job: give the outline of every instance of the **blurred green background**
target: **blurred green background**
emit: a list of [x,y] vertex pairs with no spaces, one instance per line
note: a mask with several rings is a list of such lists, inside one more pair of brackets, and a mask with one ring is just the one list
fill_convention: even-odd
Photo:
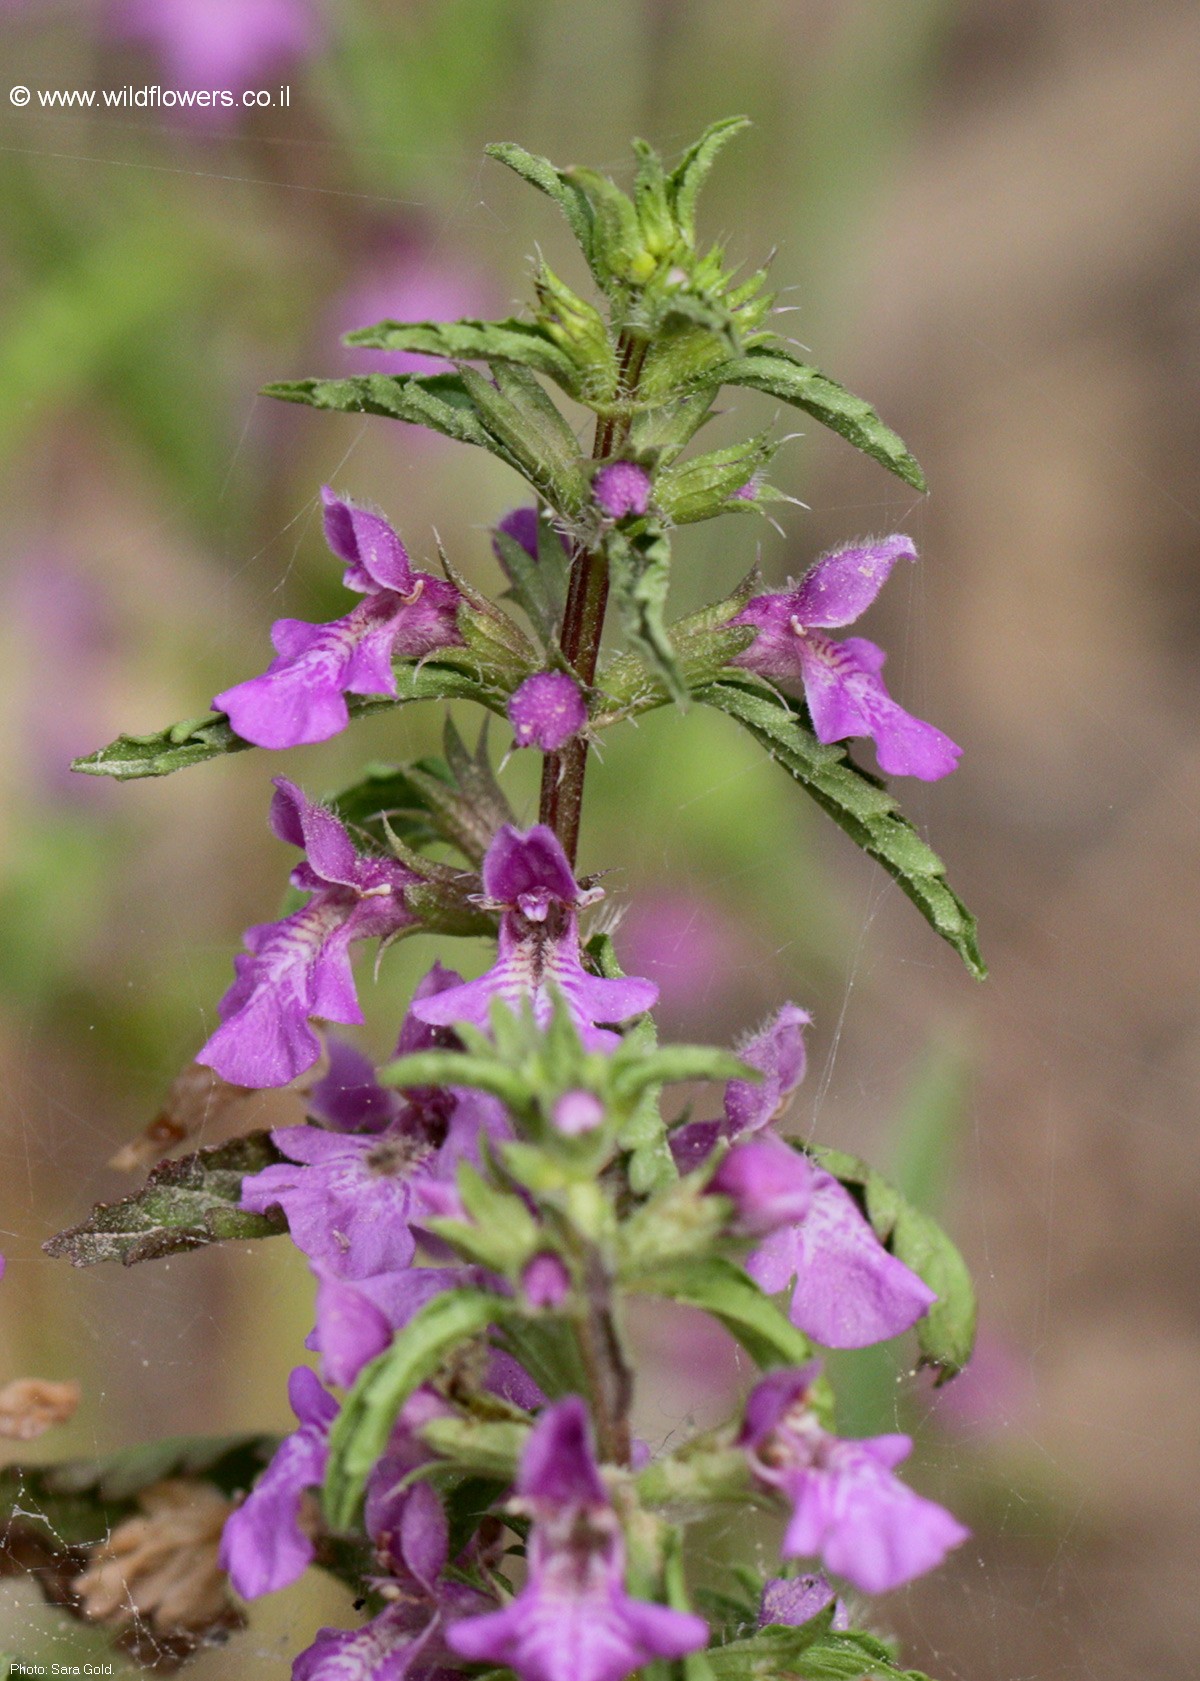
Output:
[[[284,1381],[309,1322],[309,1277],[281,1243],[83,1274],[40,1255],[42,1239],[130,1184],[105,1164],[158,1110],[171,1080],[208,1034],[244,926],[274,914],[289,859],[266,831],[267,777],[282,768],[322,794],[365,755],[401,758],[429,749],[435,711],[408,710],[279,761],[257,753],[121,789],[68,776],[65,761],[115,735],[202,713],[212,692],[264,667],[272,618],[334,616],[343,600],[315,511],[321,483],[383,506],[417,558],[433,556],[435,528],[455,564],[485,588],[499,584],[484,529],[520,497],[501,465],[399,425],[285,409],[255,395],[265,380],[349,370],[337,334],[383,316],[505,312],[526,294],[533,247],[578,285],[580,266],[550,205],[480,155],[488,139],[621,170],[635,132],[673,154],[713,117],[744,110],[756,123],[713,175],[702,225],[753,267],[772,249],[786,332],[883,411],[920,457],[934,489],[924,501],[813,427],[782,452],[776,480],[810,506],[787,509],[783,533],[735,520],[681,534],[675,577],[680,611],[720,592],[755,559],[778,582],[834,542],[903,527],[924,558],[873,610],[896,694],[967,746],[949,782],[902,792],[980,918],[994,979],[974,986],[895,891],[719,718],[657,716],[611,739],[591,775],[583,858],[627,910],[618,949],[662,985],[667,1032],[728,1039],[790,995],[817,1017],[796,1129],[887,1164],[944,1213],[975,1269],[984,1308],[980,1367],[936,1407],[903,1348],[845,1363],[846,1423],[863,1431],[900,1423],[919,1437],[919,1481],[951,1502],[977,1533],[944,1570],[873,1611],[916,1664],[947,1681],[1180,1676],[1200,1634],[1191,1563],[1200,1540],[1197,1077],[1197,551],[1200,546],[1200,18],[1193,0],[803,0],[168,0],[154,11],[10,0],[0,8],[0,483],[3,487],[0,742],[0,1229],[11,1266],[0,1293],[1,1376],[78,1377],[85,1404],[33,1457],[102,1451],[157,1433],[287,1427]],[[718,1407],[745,1376],[687,1320],[643,1324],[642,1432],[655,1444]],[[320,1619],[349,1618],[338,1592],[310,1582],[255,1608],[251,1631],[194,1666],[195,1681],[278,1680]],[[224,86],[290,90],[290,102],[214,125],[153,109],[46,109],[38,90],[181,84],[227,52]],[[37,1662],[104,1650],[2,1583],[0,1647]],[[432,944],[418,939],[385,959],[360,1041],[381,1053]],[[239,1128],[290,1112],[278,1096],[244,1105]],[[536,811],[530,766],[509,772],[520,816]]]

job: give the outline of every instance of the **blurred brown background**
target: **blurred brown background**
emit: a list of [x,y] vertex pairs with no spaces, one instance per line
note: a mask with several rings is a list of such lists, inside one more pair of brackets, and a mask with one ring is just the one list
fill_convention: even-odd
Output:
[[[757,124],[713,177],[703,225],[752,262],[774,244],[787,331],[896,425],[925,466],[933,493],[921,503],[835,439],[808,435],[784,452],[780,481],[809,504],[760,537],[763,569],[780,580],[830,543],[902,526],[923,558],[874,610],[896,694],[967,747],[953,779],[902,793],[980,919],[993,979],[976,987],[892,889],[715,720],[657,718],[610,745],[593,779],[586,857],[632,905],[619,939],[663,984],[669,1032],[729,1038],[790,994],[817,1016],[797,1129],[888,1162],[940,1078],[948,1152],[942,1210],[975,1269],[984,1311],[979,1373],[936,1407],[900,1357],[846,1381],[864,1429],[898,1419],[919,1436],[920,1476],[971,1522],[977,1536],[942,1572],[875,1609],[914,1664],[947,1681],[1171,1679],[1190,1672],[1200,1633],[1197,1029],[1197,551],[1200,546],[1200,11],[1187,0],[584,0],[367,4],[327,8],[316,40],[248,85],[292,83],[292,104],[215,132],[150,113],[1,111],[5,331],[0,346],[4,577],[0,987],[3,1373],[80,1377],[86,1403],[41,1456],[104,1450],[152,1433],[285,1427],[284,1380],[309,1321],[307,1275],[281,1244],[82,1274],[40,1256],[42,1238],[128,1185],[103,1164],[148,1118],[207,1031],[243,926],[274,914],[286,864],[265,830],[264,754],[125,789],[68,782],[61,762],[115,734],[201,713],[212,691],[262,666],[273,616],[333,616],[340,595],[312,513],[320,482],[379,501],[422,557],[435,524],[456,562],[494,588],[483,527],[516,499],[505,471],[393,426],[279,410],[253,394],[264,380],[345,368],[335,335],[419,298],[411,314],[501,311],[524,290],[532,241],[577,279],[551,207],[479,159],[488,138],[622,170],[631,132],[676,151],[712,116],[746,109]],[[131,40],[107,9],[9,3],[0,22],[6,69],[33,89],[169,81],[161,43]],[[256,1607],[251,1633],[195,1665],[196,1681],[281,1677],[319,1618],[346,1614],[334,1592],[305,1586]],[[315,793],[334,787],[361,753],[403,757],[431,742],[435,720],[402,714],[284,761]],[[758,537],[743,521],[680,539],[681,609],[742,574]],[[659,1441],[711,1401],[667,1371],[672,1355],[697,1363],[686,1332],[648,1352],[659,1378],[643,1399],[646,1434]],[[25,1590],[5,1584],[0,1646],[43,1661],[71,1640]],[[362,1041],[384,1051],[404,996],[431,946],[387,962]],[[513,767],[522,814],[532,812],[529,768]]]

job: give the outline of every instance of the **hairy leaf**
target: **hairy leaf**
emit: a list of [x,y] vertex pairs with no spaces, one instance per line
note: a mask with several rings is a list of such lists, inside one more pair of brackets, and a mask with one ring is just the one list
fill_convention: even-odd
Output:
[[608,558],[613,597],[620,612],[625,634],[673,699],[684,703],[688,692],[663,616],[668,592],[670,565],[670,545],[664,533],[653,528],[630,536],[616,529],[606,538],[605,549]]
[[525,612],[545,649],[556,646],[564,609],[569,572],[566,553],[556,536],[545,529],[545,521],[539,521],[538,557],[534,560],[520,543],[503,531],[494,532],[493,541],[511,586],[511,594]]
[[391,1346],[364,1368],[346,1398],[331,1431],[329,1458],[324,1488],[324,1506],[329,1525],[338,1532],[351,1530],[358,1512],[369,1473],[383,1453],[401,1407],[419,1385],[434,1376],[446,1355],[505,1316],[510,1305],[501,1298],[476,1289],[450,1290],[432,1299],[397,1335]]
[[460,377],[490,438],[495,442],[494,451],[516,468],[551,506],[563,514],[575,514],[588,503],[589,489],[578,442],[570,426],[535,376],[522,366],[499,364],[493,369],[495,384],[473,369],[463,367]]
[[516,464],[482,423],[460,373],[426,376],[373,374],[333,380],[311,379],[273,383],[263,388],[263,395],[332,412],[371,414],[425,426],[448,437],[500,454],[511,466]]
[[920,492],[927,488],[923,472],[898,435],[885,425],[871,406],[813,367],[803,364],[777,345],[751,348],[746,354],[723,363],[704,376],[704,381],[755,389],[805,411]]
[[695,210],[699,193],[717,157],[726,144],[750,124],[749,117],[737,116],[713,122],[688,150],[667,179],[667,193],[680,229],[690,244],[695,244]]
[[[673,623],[668,629],[673,651],[690,692],[712,683],[737,655],[754,640],[753,628],[731,623],[762,583],[756,570],[747,576],[732,595]],[[597,680],[602,695],[613,704],[594,715],[591,723],[595,729],[604,729],[619,719],[667,704],[672,698],[664,683],[652,674],[635,654],[624,654],[608,662]]]
[[545,158],[529,152],[515,143],[500,142],[485,146],[486,154],[505,165],[552,199],[561,209],[590,264],[591,260],[593,215],[587,196],[574,181]]
[[902,815],[891,793],[849,761],[843,746],[821,744],[782,695],[766,687],[729,676],[694,691],[694,698],[726,713],[743,725],[862,849],[878,860],[941,936],[957,951],[972,974],[981,980],[988,973],[978,947],[976,921],[946,881],[944,864]]
[[364,833],[384,851],[397,839],[416,848],[441,839],[456,847],[471,864],[479,865],[498,827],[515,820],[505,797],[495,779],[487,749],[486,722],[474,754],[467,749],[449,716],[443,731],[445,759],[425,758],[405,767],[369,765],[362,779],[329,800],[330,808],[349,826]]
[[[660,473],[655,484],[656,500],[666,516],[677,525],[704,520],[729,510],[731,500],[737,508],[736,493],[755,480],[755,475],[767,466],[779,447],[779,440],[761,434],[730,446],[669,467]],[[742,506],[753,507],[752,501]]]
[[348,346],[442,356],[452,360],[478,360],[515,363],[551,377],[570,394],[579,395],[582,373],[570,356],[547,336],[540,327],[513,318],[499,321],[464,320],[448,323],[403,323],[390,320],[345,334],[343,342]]
[[812,1347],[807,1338],[793,1327],[781,1311],[737,1265],[718,1257],[661,1268],[643,1279],[630,1280],[630,1288],[662,1296],[704,1310],[722,1322],[760,1367],[801,1364],[812,1358]]
[[[253,745],[235,734],[223,714],[209,714],[202,718],[187,720],[147,735],[123,734],[109,745],[74,761],[71,768],[84,774],[111,777],[120,781],[166,775],[225,754],[246,750]],[[346,696],[351,719],[420,700],[473,699],[493,709],[502,709],[503,699],[469,674],[450,665],[428,660],[421,662],[404,661],[396,663],[397,695],[376,697]]]
[[50,1255],[69,1259],[78,1267],[119,1259],[126,1266],[223,1241],[268,1237],[286,1231],[286,1222],[281,1213],[262,1215],[238,1207],[242,1179],[280,1160],[267,1132],[258,1132],[157,1165],[139,1191],[115,1203],[96,1205],[86,1221],[51,1238],[42,1247]]
[[959,1251],[935,1220],[914,1206],[880,1174],[856,1157],[816,1146],[810,1152],[820,1165],[860,1197],[876,1235],[895,1255],[921,1277],[939,1298],[916,1326],[923,1364],[937,1368],[939,1384],[952,1378],[969,1362],[974,1344],[977,1308],[972,1279]]

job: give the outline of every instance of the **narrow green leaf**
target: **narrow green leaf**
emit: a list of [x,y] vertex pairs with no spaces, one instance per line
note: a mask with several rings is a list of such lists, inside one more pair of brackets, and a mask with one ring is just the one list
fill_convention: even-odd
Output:
[[497,452],[510,462],[558,512],[568,515],[578,512],[589,500],[590,490],[576,434],[537,379],[526,368],[498,363],[493,370],[495,384],[471,368],[462,368],[460,377],[489,436],[495,440]]
[[331,1529],[346,1532],[354,1525],[369,1472],[383,1453],[401,1407],[419,1385],[435,1375],[445,1356],[509,1312],[510,1305],[499,1297],[474,1289],[451,1290],[431,1300],[397,1335],[391,1346],[364,1368],[344,1402],[331,1431],[329,1458],[324,1487],[324,1506]]
[[686,703],[688,691],[664,619],[670,575],[670,546],[665,533],[652,527],[631,536],[615,529],[604,539],[613,597],[621,615],[625,634],[676,703]]
[[565,604],[567,569],[561,544],[556,544],[565,564],[544,564],[541,555],[535,560],[520,543],[503,531],[496,530],[493,537],[504,571],[510,582],[512,596],[524,610],[544,648],[549,649],[556,644]]
[[[71,769],[84,774],[111,777],[120,781],[167,775],[219,756],[248,749],[253,745],[236,735],[223,715],[211,714],[144,735],[123,734],[108,746],[74,761]],[[378,697],[346,696],[351,719],[421,700],[473,699],[493,709],[503,708],[503,699],[467,672],[428,659],[422,662],[403,661],[396,664],[397,695]]]
[[628,1287],[643,1292],[663,1296],[706,1311],[724,1324],[760,1367],[799,1365],[812,1358],[812,1346],[804,1335],[793,1327],[780,1310],[739,1267],[720,1257],[661,1268],[644,1279],[631,1280]]
[[638,405],[633,412],[628,440],[630,453],[636,458],[647,456],[654,457],[661,469],[675,461],[699,430],[714,418],[713,406],[717,393],[716,388],[696,390],[658,405]]
[[537,322],[543,332],[564,350],[579,373],[581,384],[579,396],[586,403],[605,403],[615,396],[619,380],[619,371],[613,337],[605,320],[593,305],[579,296],[543,263],[534,279],[538,303]]
[[887,1179],[857,1157],[816,1146],[810,1152],[820,1165],[860,1197],[877,1237],[936,1293],[938,1300],[915,1326],[923,1362],[937,1369],[940,1383],[953,1378],[970,1360],[974,1342],[978,1306],[969,1271],[956,1246],[932,1217],[914,1207]]
[[608,291],[614,281],[626,283],[645,280],[654,269],[654,257],[644,249],[641,227],[633,202],[612,180],[591,168],[575,166],[563,172],[565,178],[581,190],[591,206],[592,218],[589,262],[598,284]]
[[678,224],[689,243],[694,246],[696,233],[695,214],[698,195],[719,153],[729,141],[750,125],[750,118],[743,116],[736,116],[712,123],[685,154],[668,178],[667,191]]
[[695,699],[722,711],[743,725],[859,846],[885,867],[938,933],[957,951],[972,974],[981,980],[988,973],[978,947],[976,920],[946,882],[944,864],[902,815],[893,797],[876,781],[848,760],[844,746],[820,744],[784,697],[766,687],[730,676],[693,691]]
[[[662,1544],[663,1584],[667,1606],[678,1612],[691,1614],[694,1606],[688,1591],[684,1566],[682,1534],[678,1528],[672,1527],[666,1531]],[[713,1672],[709,1664],[706,1651],[699,1651],[683,1656],[682,1663],[683,1681],[714,1681]]]
[[778,346],[751,348],[745,355],[726,362],[704,375],[704,381],[755,389],[803,410],[922,493],[928,488],[921,468],[897,434],[885,425],[870,404],[851,393],[813,367],[802,363]]
[[480,447],[517,466],[481,421],[459,374],[416,376],[373,374],[333,380],[313,378],[287,382],[275,382],[263,388],[262,395],[331,412],[373,414],[424,426],[453,439]]
[[675,525],[704,520],[725,512],[738,491],[751,482],[770,462],[779,447],[779,440],[763,434],[667,468],[658,474],[655,483],[656,502]]
[[728,1051],[715,1047],[684,1044],[673,1044],[644,1052],[628,1062],[623,1058],[613,1072],[613,1089],[623,1100],[632,1097],[649,1085],[694,1081],[761,1080],[761,1073],[745,1064]]
[[529,152],[514,143],[491,143],[484,148],[487,155],[505,165],[548,196],[560,207],[586,257],[591,265],[593,214],[587,197],[574,182],[547,159]]
[[[731,623],[762,583],[756,570],[748,575],[729,598],[708,605],[668,627],[672,647],[689,692],[708,686],[753,639],[752,628]],[[667,704],[672,698],[665,684],[646,668],[642,660],[630,652],[607,663],[597,680],[601,693],[610,703],[592,715],[593,728],[602,729],[621,719]]]
[[139,1191],[113,1204],[96,1204],[86,1222],[60,1233],[43,1244],[44,1251],[55,1258],[68,1258],[77,1268],[119,1259],[126,1266],[223,1241],[269,1237],[287,1230],[282,1214],[261,1215],[239,1207],[242,1179],[280,1160],[267,1132],[258,1132],[156,1166]]
[[379,1083],[404,1089],[442,1085],[461,1085],[490,1092],[512,1107],[522,1111],[532,1099],[529,1087],[521,1075],[496,1056],[465,1052],[433,1050],[415,1053],[382,1066],[378,1073]]
[[549,376],[571,395],[578,395],[582,385],[581,371],[570,355],[548,337],[539,326],[513,318],[499,321],[464,320],[448,323],[425,322],[405,323],[389,320],[345,334],[343,342],[352,347],[419,353],[461,360],[512,362]]
[[656,151],[645,141],[634,139],[632,148],[639,162],[635,182],[634,200],[644,247],[657,256],[669,255],[678,244],[678,232],[667,193],[667,185],[662,163]]

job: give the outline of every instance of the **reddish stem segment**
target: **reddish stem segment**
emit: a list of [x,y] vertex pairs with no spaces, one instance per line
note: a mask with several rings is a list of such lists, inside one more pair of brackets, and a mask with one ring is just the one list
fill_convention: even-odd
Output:
[[[566,660],[584,684],[590,685],[594,680],[605,619],[609,587],[607,560],[602,550],[578,549],[574,555],[559,642]],[[577,853],[588,752],[587,738],[579,735],[560,752],[544,757],[539,820],[554,830],[573,868]],[[624,395],[634,394],[647,348],[646,343],[626,338],[621,346],[619,388]],[[592,455],[596,462],[605,460],[629,433],[628,420],[598,419]]]

